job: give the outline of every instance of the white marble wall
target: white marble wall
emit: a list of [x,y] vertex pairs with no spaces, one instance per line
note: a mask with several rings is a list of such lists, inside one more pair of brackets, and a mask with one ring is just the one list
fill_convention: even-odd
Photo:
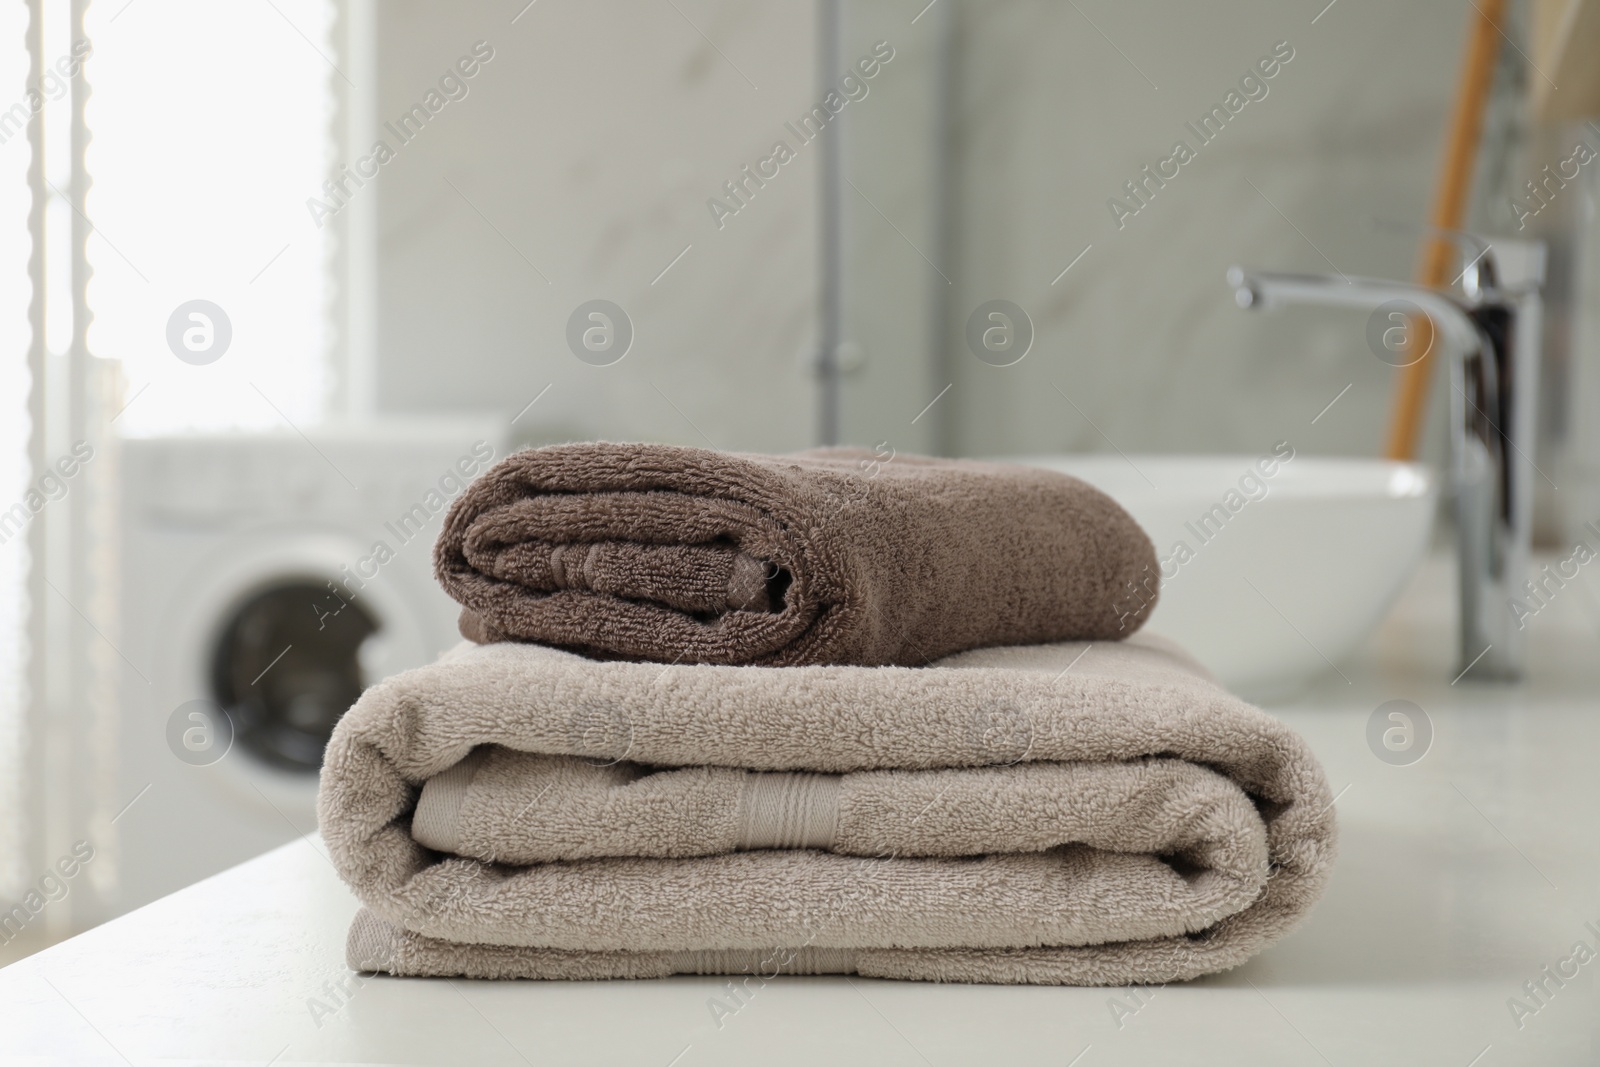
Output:
[[[1225,0],[1063,4],[1041,0],[956,3],[957,233],[938,270],[949,277],[946,331],[952,418],[949,448],[966,455],[1037,451],[1256,451],[1283,437],[1314,453],[1376,454],[1382,447],[1396,372],[1370,354],[1359,313],[1308,310],[1265,316],[1238,312],[1222,279],[1229,264],[1410,278],[1416,235],[1376,229],[1373,219],[1415,223],[1425,218],[1445,120],[1460,60],[1467,8],[1447,0],[1391,4],[1368,0],[1301,3]],[[1196,158],[1119,230],[1106,203],[1143,167],[1169,155],[1177,138],[1200,144],[1186,129],[1280,41],[1289,41],[1295,56]],[[1033,350],[1015,367],[989,367],[968,353],[961,331],[973,306],[993,298],[1009,299],[1028,311],[1037,330]],[[902,176],[904,153],[861,149],[852,162],[861,184],[893,185]],[[918,314],[860,298],[857,331],[882,334],[885,315],[910,320]],[[903,405],[914,411],[931,395],[922,379],[906,377]],[[895,234],[883,230],[878,254],[916,261]],[[1441,410],[1431,412],[1429,454],[1441,453]],[[1347,384],[1352,388],[1314,427],[1310,422]],[[895,417],[886,412],[861,435],[888,431]],[[1054,285],[1061,270],[1090,244],[1091,250]]]
[[[810,3],[752,5],[732,0],[550,2],[471,0],[447,4],[384,0],[378,6],[379,119],[397,117],[476,41],[487,41],[495,53],[471,80],[467,98],[448,103],[358,196],[377,195],[376,398],[380,410],[492,409],[512,418],[548,384],[551,388],[514,426],[523,442],[581,438],[650,439],[727,448],[786,450],[809,445],[815,426],[814,385],[802,356],[815,345],[817,151],[806,148],[719,230],[706,203],[745,164],[755,164],[813,102],[815,15]],[[620,304],[634,323],[635,339],[626,357],[611,366],[589,366],[569,352],[564,333],[572,310],[595,297]]]
[[[1317,18],[1322,2],[955,0],[920,16],[926,0],[859,0],[845,5],[842,50],[851,57],[888,38],[897,56],[839,127],[848,163],[846,337],[861,360],[845,381],[845,437],[978,454],[1047,450],[1256,450],[1281,437],[1312,451],[1370,455],[1380,450],[1396,373],[1367,351],[1362,315],[1304,310],[1269,317],[1237,312],[1222,279],[1228,264],[1410,277],[1417,238],[1373,227],[1373,219],[1414,223],[1424,217],[1464,36],[1465,9],[1453,0],[1339,0]],[[378,398],[383,409],[496,408],[510,417],[549,383],[552,389],[516,424],[523,440],[610,436],[757,449],[799,448],[813,440],[816,394],[805,360],[816,340],[819,152],[809,146],[719,231],[705,203],[745,163],[754,164],[817,97],[814,5],[703,0],[536,3],[512,22],[525,0],[439,5],[385,0],[379,7],[380,118],[400,113],[479,38],[496,49],[464,100],[451,103],[367,190],[379,203]],[[1217,138],[1120,231],[1105,202],[1284,39],[1295,57]],[[955,213],[941,242],[932,192],[938,18],[954,18]],[[1026,308],[1038,332],[1030,355],[1014,367],[989,367],[967,353],[961,332],[971,307],[998,296]],[[631,353],[611,367],[589,367],[568,352],[563,333],[572,308],[596,296],[622,304],[638,331]],[[932,416],[910,421],[946,383],[952,386]],[[1438,455],[1440,411],[1432,411],[1428,449]],[[1352,388],[1314,427],[1310,422],[1347,384]],[[1051,281],[1088,244],[1094,247],[1054,286]]]

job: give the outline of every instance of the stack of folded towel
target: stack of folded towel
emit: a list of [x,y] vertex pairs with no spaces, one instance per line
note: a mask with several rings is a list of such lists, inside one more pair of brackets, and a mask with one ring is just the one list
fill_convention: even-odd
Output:
[[455,502],[436,547],[436,574],[462,609],[463,644],[436,662],[371,687],[339,724],[325,756],[319,815],[335,864],[363,902],[346,946],[351,967],[407,975],[575,979],[699,973],[829,973],[949,981],[1091,984],[1162,983],[1236,966],[1298,924],[1321,893],[1334,856],[1335,830],[1328,785],[1306,745],[1281,723],[1231,696],[1171,644],[1133,634],[1153,604],[1154,550],[1136,523],[1109,498],[1069,476],[1026,468],[833,450],[783,457],[730,455],[682,447],[588,443],[518,452],[485,474]]

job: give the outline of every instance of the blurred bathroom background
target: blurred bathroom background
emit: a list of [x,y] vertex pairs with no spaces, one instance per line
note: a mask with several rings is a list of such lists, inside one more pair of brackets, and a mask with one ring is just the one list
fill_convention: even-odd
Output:
[[[86,873],[3,936],[2,962],[314,828],[315,742],[363,681],[429,659],[451,640],[451,605],[428,583],[428,544],[470,458],[553,441],[611,437],[776,453],[834,442],[964,456],[1075,452],[1260,454],[1285,439],[1308,455],[1381,455],[1398,372],[1370,351],[1364,315],[1325,309],[1267,318],[1239,314],[1223,276],[1231,264],[1409,279],[1415,272],[1472,8],[1458,0],[1209,0],[1122,5],[1100,0],[841,0],[756,5],[732,0],[208,0],[11,0],[0,11],[0,901],[23,898],[71,841],[93,845]],[[1600,512],[1600,340],[1594,166],[1585,165],[1532,213],[1525,183],[1600,133],[1545,91],[1540,32],[1567,4],[1512,3],[1475,172],[1467,229],[1550,242],[1540,468],[1569,492],[1541,494],[1540,531],[1552,543]],[[1022,358],[1001,367],[968,350],[968,320],[990,300],[1023,310],[1031,339]],[[352,628],[337,657],[294,642],[308,618],[282,612],[289,591],[319,596],[354,571],[361,595],[308,617]],[[242,759],[191,759],[192,701],[238,705]],[[1228,92],[1247,100],[1173,177],[1145,178]],[[1436,379],[1420,458],[1444,463],[1446,404]],[[571,341],[594,323],[615,346],[602,356]]]

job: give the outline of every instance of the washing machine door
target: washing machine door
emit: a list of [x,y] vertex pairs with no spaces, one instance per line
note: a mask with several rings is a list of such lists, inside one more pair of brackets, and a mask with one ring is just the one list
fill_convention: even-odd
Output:
[[227,715],[234,757],[217,764],[228,774],[241,775],[275,802],[302,794],[312,798],[323,751],[339,718],[351,707],[367,685],[397,671],[420,665],[432,658],[427,612],[419,607],[412,575],[395,566],[364,582],[349,583],[349,564],[363,554],[359,543],[343,536],[294,532],[261,531],[231,540],[225,552],[205,562],[186,586],[174,644],[182,661],[172,675],[187,682],[187,698],[206,696]]
[[362,646],[381,632],[373,613],[357,601],[345,601],[329,591],[326,577],[288,575],[279,576],[251,591],[219,621],[211,657],[211,690],[231,720],[235,744],[245,753],[269,765],[289,771],[314,772],[320,768],[323,751],[339,718],[355,701],[364,687]]

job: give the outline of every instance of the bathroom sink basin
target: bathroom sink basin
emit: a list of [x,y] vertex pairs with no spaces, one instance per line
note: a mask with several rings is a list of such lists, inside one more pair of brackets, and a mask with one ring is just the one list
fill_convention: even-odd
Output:
[[1160,560],[1160,598],[1145,628],[1178,641],[1235,691],[1258,698],[1284,695],[1321,672],[1335,670],[1381,619],[1427,550],[1436,507],[1437,478],[1427,466],[1387,461],[1299,456],[1285,446],[1263,456],[1167,456],[1073,455],[1017,457],[1011,461],[1066,472],[1097,486],[1122,504],[1150,534]]

